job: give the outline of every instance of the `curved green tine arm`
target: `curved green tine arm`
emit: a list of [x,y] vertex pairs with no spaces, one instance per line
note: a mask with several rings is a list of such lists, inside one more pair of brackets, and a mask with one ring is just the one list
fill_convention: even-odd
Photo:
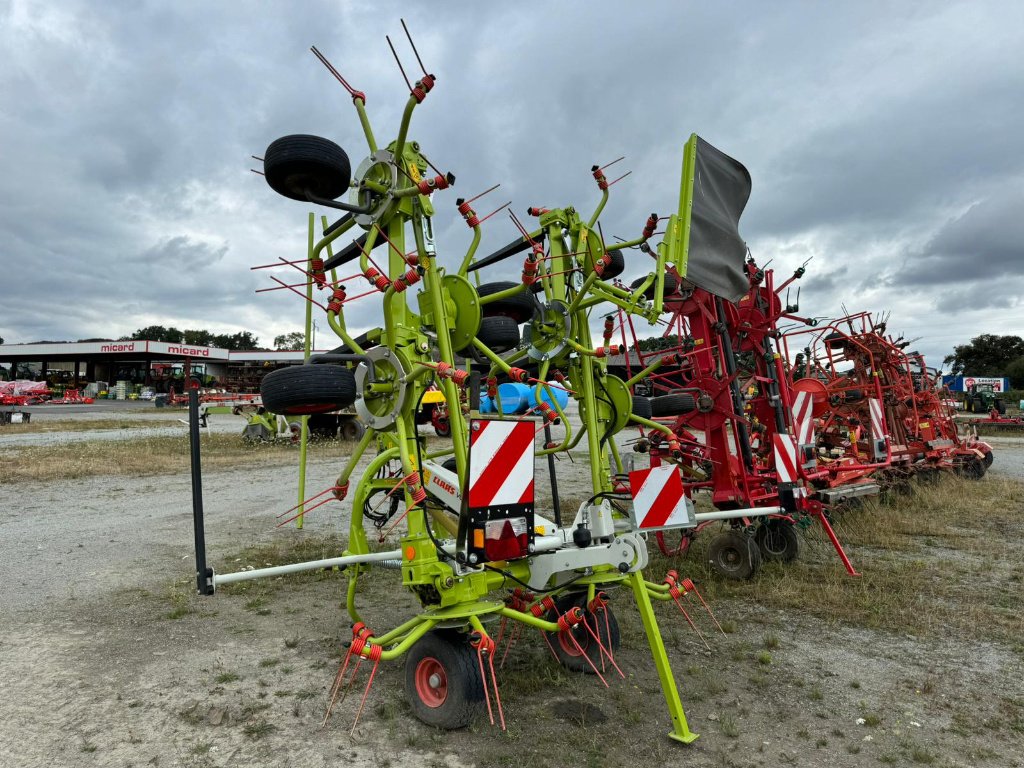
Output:
[[368,116],[365,109],[365,102],[359,98],[354,98],[353,103],[356,109],[368,146],[370,155],[376,153],[378,148],[370,125]]
[[481,227],[478,225],[472,228],[473,232],[473,238],[465,256],[464,257],[457,273],[463,277],[467,277],[468,271],[479,245],[481,238]]

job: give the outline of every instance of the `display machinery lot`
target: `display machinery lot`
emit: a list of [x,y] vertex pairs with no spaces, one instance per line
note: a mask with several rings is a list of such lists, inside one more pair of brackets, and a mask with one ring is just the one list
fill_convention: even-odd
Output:
[[[119,440],[39,447],[0,444],[0,464],[16,463],[30,451],[57,451],[49,480],[7,476],[0,525],[0,754],[4,765],[372,765],[619,765],[628,761],[701,766],[1018,765],[1024,752],[1024,635],[1018,598],[1023,575],[1024,440],[998,439],[995,465],[984,481],[967,485],[955,481],[842,514],[837,523],[864,578],[848,579],[826,543],[810,531],[801,562],[790,568],[766,567],[754,583],[720,583],[701,566],[701,541],[678,567],[701,584],[730,634],[710,637],[711,655],[665,606],[658,611],[691,724],[703,737],[689,748],[672,743],[654,672],[628,595],[613,599],[623,626],[624,648],[618,659],[629,676],[605,689],[593,678],[572,676],[556,666],[538,637],[518,643],[500,677],[509,733],[481,723],[462,733],[438,733],[411,719],[403,700],[401,664],[383,665],[354,738],[348,734],[359,696],[344,701],[323,731],[320,724],[348,622],[339,605],[346,576],[331,572],[240,586],[207,599],[193,596],[189,484],[184,429],[178,436],[135,439],[136,429],[123,430]],[[213,435],[207,444],[206,503],[211,554],[220,571],[334,553],[347,527],[346,505],[312,512],[303,531],[273,528],[274,517],[295,502],[294,453],[284,446],[239,451],[229,435]],[[415,605],[387,570],[364,581],[360,599],[369,625],[382,631],[410,614]],[[172,460],[127,473],[119,460],[67,462],[74,480],[61,475],[59,453],[131,456],[155,441]],[[334,480],[344,446],[314,446],[308,487],[318,491]],[[561,494],[566,500],[584,495],[585,461],[559,463]],[[673,564],[658,558],[649,571],[653,578]]]

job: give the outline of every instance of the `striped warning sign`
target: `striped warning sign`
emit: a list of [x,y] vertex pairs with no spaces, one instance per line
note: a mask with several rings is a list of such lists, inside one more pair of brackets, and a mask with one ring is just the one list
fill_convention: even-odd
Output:
[[806,445],[814,442],[813,398],[810,392],[796,392],[793,401],[793,423],[798,445]]
[[638,530],[653,530],[669,528],[690,527],[696,524],[692,504],[685,494],[679,469],[677,465],[664,465],[628,473],[633,501],[633,522]]
[[773,437],[775,465],[780,483],[793,483],[797,481],[798,477],[797,450],[795,439],[789,434],[776,433]]
[[474,419],[471,423],[470,438],[470,460],[468,506],[475,509],[518,504],[534,504],[534,453],[535,425],[530,421]]
[[869,398],[868,402],[870,414],[872,437],[876,440],[880,440],[886,438],[882,404],[880,400],[876,398]]

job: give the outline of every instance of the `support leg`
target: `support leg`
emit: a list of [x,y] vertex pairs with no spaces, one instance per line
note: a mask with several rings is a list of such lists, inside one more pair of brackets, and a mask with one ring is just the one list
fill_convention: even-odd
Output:
[[674,726],[668,737],[683,743],[690,743],[697,739],[699,734],[690,731],[686,719],[675,681],[642,574],[638,571],[631,574],[629,579],[647,637],[669,711]]

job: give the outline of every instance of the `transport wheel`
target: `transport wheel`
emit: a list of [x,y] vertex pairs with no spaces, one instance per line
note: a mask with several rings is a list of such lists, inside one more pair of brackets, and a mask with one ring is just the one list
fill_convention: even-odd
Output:
[[638,395],[632,395],[632,415],[642,418],[650,419],[653,415],[651,401],[649,398]]
[[[591,674],[595,671],[587,659],[600,670],[602,663],[602,652],[588,629],[581,622],[570,630],[544,634],[547,640],[561,664],[568,669]],[[586,592],[576,592],[563,595],[555,600],[557,614],[550,610],[544,619],[552,622],[557,621],[558,616],[575,607],[581,607],[584,612],[584,620],[597,635],[606,650],[616,651],[620,646],[621,640],[618,622],[610,607],[606,607],[607,623],[604,611],[591,612],[586,609]]]
[[623,255],[620,249],[613,249],[607,252],[611,259],[611,261],[605,269],[601,277],[602,280],[610,280],[622,274],[625,268],[625,264]]
[[712,539],[708,551],[709,560],[713,569],[724,577],[736,580],[747,580],[752,578],[760,568],[762,559],[759,549],[751,537],[739,531],[730,530],[720,533]]
[[994,402],[994,407],[1000,416],[1006,414],[1006,404],[1004,400],[1000,399],[996,399]]
[[[666,272],[664,279],[664,296],[668,296],[675,293],[679,286],[679,281],[673,274]],[[645,298],[654,299],[655,284],[653,284],[645,290],[644,294]],[[646,279],[646,275],[633,281],[630,286],[631,290],[637,289]]]
[[695,398],[690,393],[674,393],[651,398],[651,410],[654,417],[667,416],[671,416],[693,412],[697,409]]
[[278,369],[265,375],[260,386],[264,407],[272,413],[287,415],[297,415],[323,413],[347,407],[354,402],[356,393],[354,376],[351,370],[332,364],[311,364]]
[[317,197],[332,200],[338,198],[348,190],[351,178],[351,168],[348,156],[340,146],[325,138],[309,135],[290,135],[279,138],[269,145],[264,155],[264,175],[269,186],[279,194],[294,200],[307,201],[307,191]]
[[994,456],[992,451],[985,451],[983,461],[985,467],[988,468],[992,466],[994,460]]
[[954,461],[953,468],[954,473],[966,479],[976,480],[980,480],[986,473],[988,465],[983,460],[975,456],[969,456]]
[[770,520],[758,527],[754,538],[763,559],[784,562],[791,562],[797,558],[799,551],[799,538],[794,525],[786,521],[780,520]]
[[471,647],[466,636],[458,631],[434,631],[428,633],[415,644],[407,655],[405,669],[405,688],[406,696],[414,715],[422,722],[433,727],[449,730],[465,727],[478,715],[484,703],[484,688],[476,652]]
[[340,429],[340,434],[343,440],[354,442],[360,440],[364,436],[366,429],[365,424],[354,418],[349,418],[341,422]]
[[443,420],[434,424],[434,429],[437,436],[444,438],[451,436],[451,428],[449,420]]
[[[511,318],[518,324],[527,322],[533,318],[538,306],[535,296],[529,291],[525,290],[510,296],[482,305],[482,313],[484,317],[504,316]],[[481,298],[517,287],[520,283],[508,281],[500,281],[481,284],[478,289],[478,293]]]
[[482,343],[496,353],[505,352],[519,345],[520,339],[519,327],[515,320],[506,316],[497,315],[483,318],[477,336]]
[[449,470],[453,472],[457,472],[457,464],[456,460],[454,456],[447,458],[442,464],[442,467]]

